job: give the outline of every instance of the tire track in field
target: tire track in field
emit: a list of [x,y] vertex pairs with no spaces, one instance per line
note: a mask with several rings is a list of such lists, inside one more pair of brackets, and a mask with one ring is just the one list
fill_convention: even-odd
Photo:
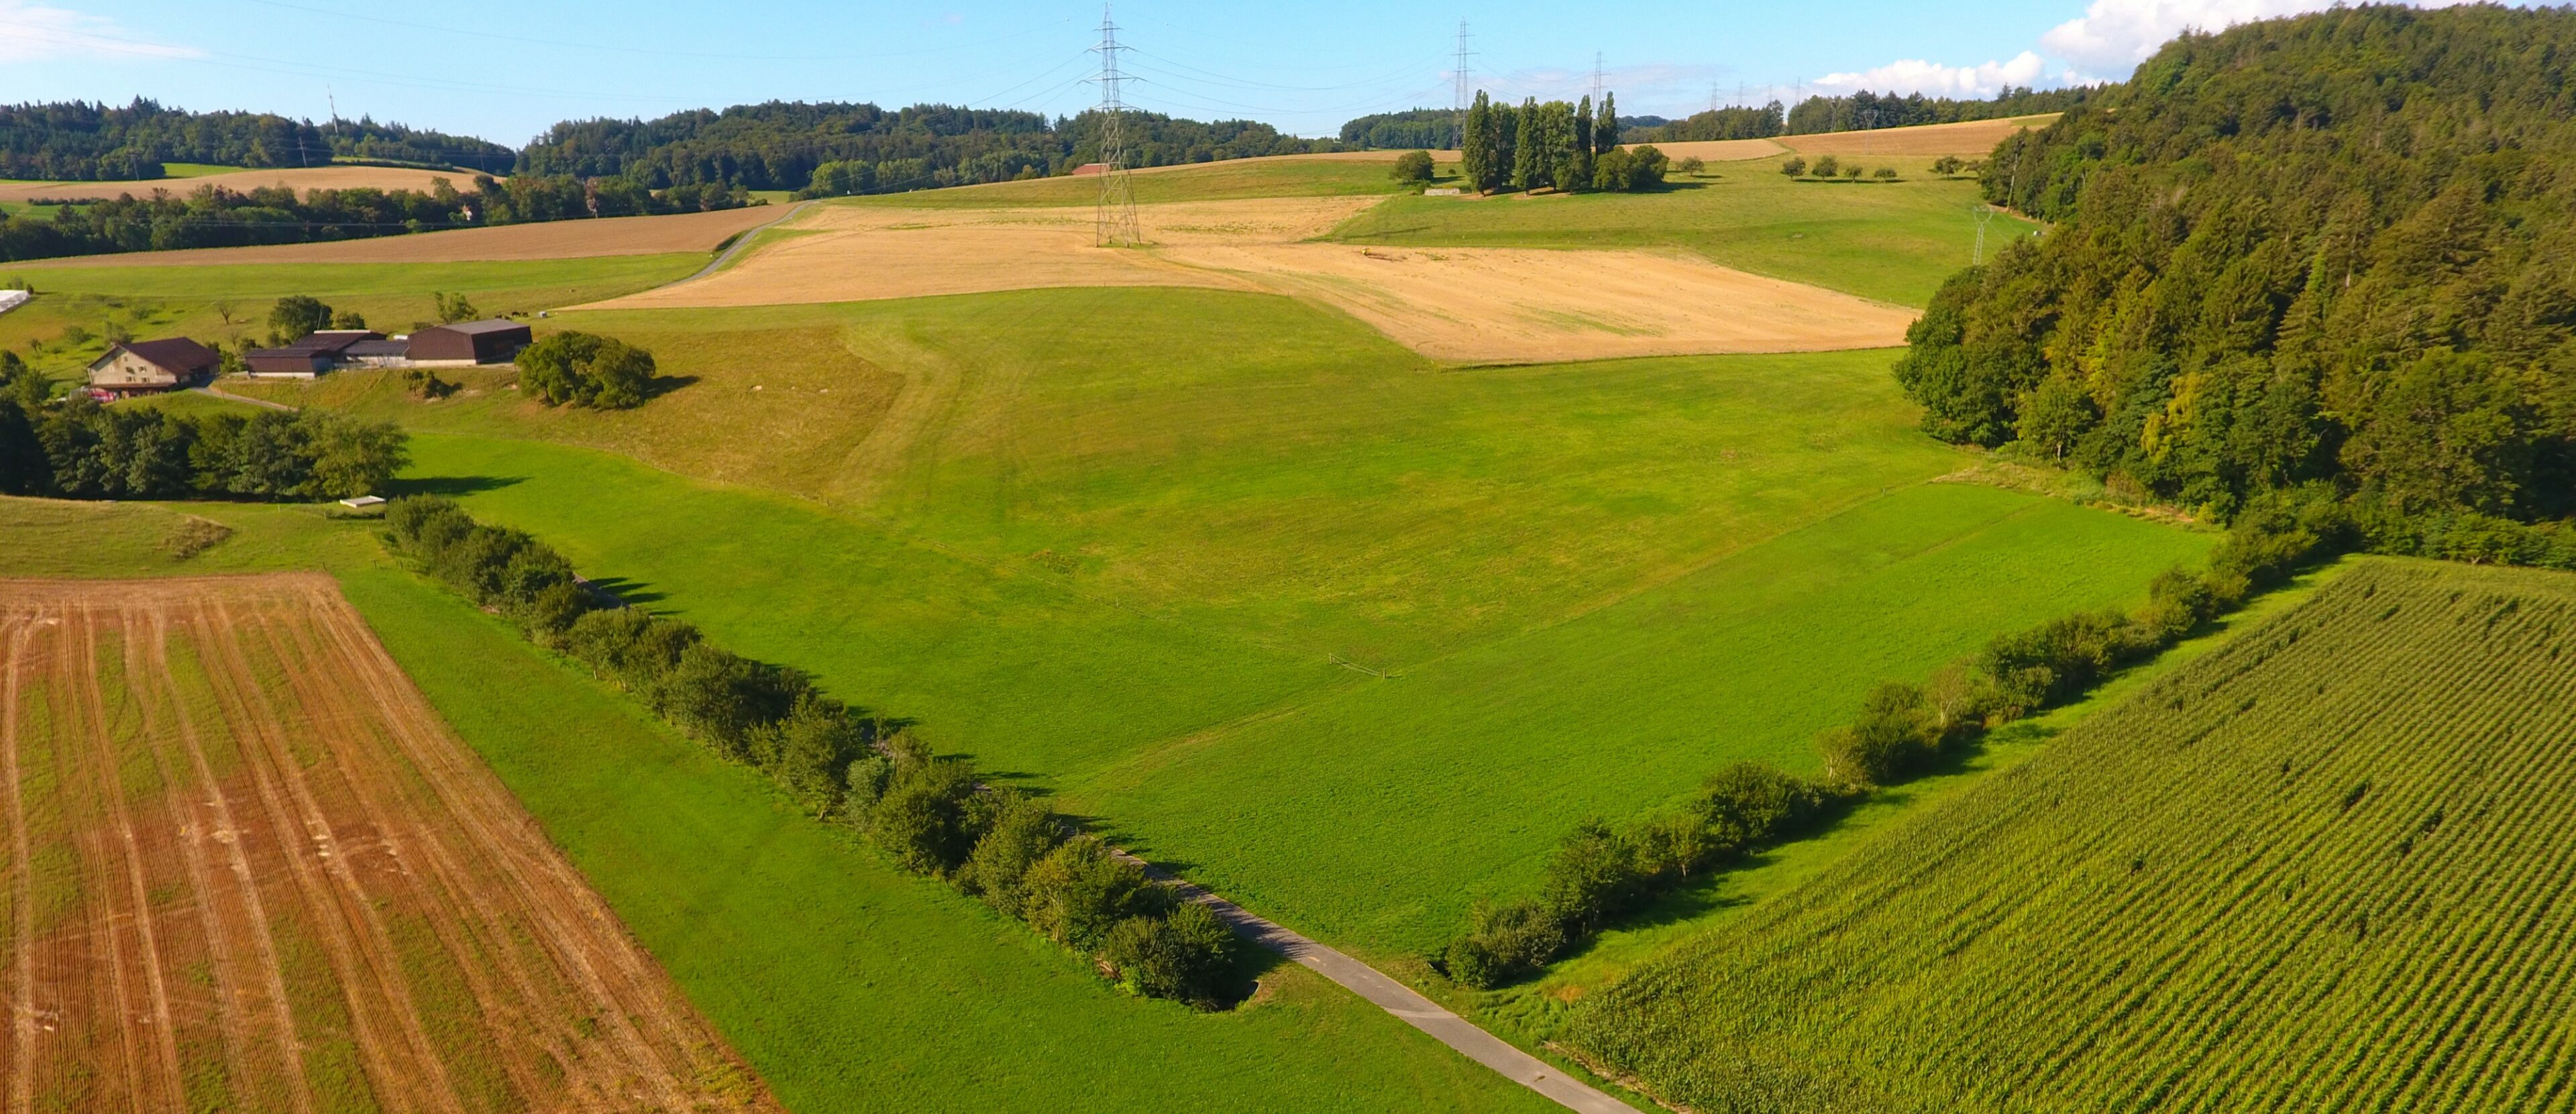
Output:
[[[297,1114],[314,1114],[315,1101],[305,1067],[269,917],[243,845],[245,833],[239,824],[224,786],[215,776],[187,702],[168,664],[166,638],[168,612],[158,607],[151,613],[155,629],[163,634],[152,642],[157,677],[171,699],[182,742],[206,798],[204,806],[213,812],[225,851],[233,882],[232,890],[249,914],[251,940],[258,955],[258,969],[268,995],[277,1046],[283,1058],[289,1094]],[[210,909],[219,890],[209,881],[204,902]],[[226,981],[233,989],[228,999],[239,1002],[239,981]],[[241,1031],[227,1027],[227,1034],[238,1037]],[[199,814],[199,833],[207,831]]]
[[134,829],[131,802],[124,800],[111,722],[104,693],[98,679],[99,649],[98,628],[102,618],[93,607],[82,607],[79,613],[82,653],[76,658],[89,666],[77,671],[93,727],[90,732],[100,802],[114,819],[115,832],[131,911],[123,918],[132,924],[140,950],[139,963],[150,1008],[151,1049],[160,1061],[160,1071],[146,1073],[137,1062],[132,1032],[137,1015],[130,1000],[129,981],[132,977],[120,934],[112,929],[107,933],[110,950],[110,969],[118,1003],[117,1019],[129,1072],[128,1098],[138,1102],[151,1089],[145,1076],[157,1074],[168,1110],[183,1110],[187,1106],[168,990],[162,969],[159,937],[150,904],[143,854]]
[[32,862],[22,798],[19,742],[22,671],[26,648],[42,621],[41,610],[8,615],[9,636],[5,685],[0,685],[0,780],[5,780],[6,809],[11,838],[11,957],[8,1007],[12,1016],[10,1054],[0,1062],[8,1071],[8,1114],[29,1114],[33,1104],[35,1016],[33,953]]

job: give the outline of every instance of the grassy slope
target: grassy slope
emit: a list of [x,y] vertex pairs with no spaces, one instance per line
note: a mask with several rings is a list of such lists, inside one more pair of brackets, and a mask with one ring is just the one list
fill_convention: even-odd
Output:
[[0,498],[0,575],[144,576],[326,566],[407,671],[616,907],[621,917],[793,1110],[1433,1110],[1533,1112],[1555,1108],[1294,965],[1271,970],[1255,1005],[1215,1017],[1117,994],[1066,953],[942,886],[908,876],[780,804],[758,779],[660,728],[628,701],[546,655],[442,589],[388,566],[366,524],[330,521],[311,508],[197,505],[184,509],[235,525],[235,537],[190,561],[175,561],[160,547],[181,516],[154,506],[73,504]]
[[[38,369],[68,378],[106,348],[103,338],[113,326],[142,339],[183,334],[210,343],[266,335],[265,316],[276,298],[302,293],[362,314],[377,328],[398,333],[437,319],[432,292],[462,292],[485,314],[536,310],[629,293],[683,277],[705,263],[701,253],[546,261],[409,264],[293,264],[143,267],[0,264],[0,288],[33,287],[40,295],[28,304],[0,316],[0,349],[16,350]],[[76,326],[93,336],[85,341],[66,340],[65,333]],[[227,324],[217,306],[228,303],[233,321]]]
[[[1391,160],[1281,158],[1254,160],[1230,160],[1183,168],[1155,169],[1130,175],[1136,202],[1141,204],[1238,198],[1391,194],[1402,188],[1390,178]],[[1096,177],[1060,176],[974,186],[882,194],[836,201],[832,204],[883,205],[904,208],[958,207],[1085,206],[1097,203],[1101,181]]]
[[[613,458],[487,435],[633,437],[698,462],[743,446],[682,439],[758,418],[679,422],[685,407],[867,408],[861,376],[791,381],[706,365],[697,383],[631,416],[533,415],[501,393],[427,407],[358,391],[338,401],[485,436],[424,439],[421,475],[452,477],[479,511],[549,536],[591,573],[623,578],[747,652],[813,669],[845,696],[921,721],[930,738],[1036,780],[1281,917],[1381,955],[1425,945],[1474,893],[1523,884],[1546,846],[1580,815],[1671,794],[1731,756],[1805,760],[1804,736],[1839,716],[1880,673],[1918,671],[2005,626],[2133,594],[2149,573],[2199,551],[2202,537],[1991,489],[1919,486],[1960,459],[1917,436],[1875,353],[1637,362],[1435,373],[1354,324],[1282,299],[1188,291],[1069,291],[693,319],[741,327],[838,320],[868,369],[894,367],[938,405],[870,452],[791,451],[792,487],[848,493],[827,505],[684,481]],[[1405,676],[1382,683],[1330,663],[1334,654]],[[665,314],[633,326],[674,329],[691,318]]]
[[[1351,242],[1412,246],[1512,246],[1562,248],[1673,247],[1694,251],[1724,265],[1903,305],[1925,305],[1942,279],[1970,262],[1977,238],[1975,182],[1931,176],[1924,157],[1890,156],[1864,162],[1898,167],[1907,177],[1897,182],[1792,180],[1777,172],[1783,159],[1713,164],[1706,178],[1675,175],[1669,188],[1652,193],[1488,198],[1396,197],[1335,229],[1334,238]],[[1988,253],[2036,226],[1999,214],[1986,229]]]
[[1644,968],[1579,1014],[1571,1039],[1645,1076],[1671,1099],[1708,1108],[1769,1094],[1785,1109],[2277,1108],[2538,1110],[2563,1106],[2569,1036],[2562,941],[2576,923],[2552,896],[2569,884],[2562,829],[2570,691],[2576,691],[2576,577],[2367,559],[2292,610],[2150,684],[2003,775],[1889,826],[1812,880]]

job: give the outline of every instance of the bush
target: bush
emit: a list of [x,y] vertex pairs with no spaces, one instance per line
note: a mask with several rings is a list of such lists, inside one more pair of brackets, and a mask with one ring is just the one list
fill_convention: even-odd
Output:
[[981,835],[970,826],[967,804],[978,788],[972,766],[957,760],[898,762],[888,785],[868,813],[867,833],[910,870],[945,878],[962,866]]
[[617,340],[579,332],[564,332],[545,337],[521,351],[516,360],[523,393],[551,405],[567,405],[609,409],[631,408],[642,404],[658,367],[650,353]]
[[1469,987],[1490,988],[1530,974],[1555,957],[1568,942],[1561,922],[1536,902],[1521,901],[1499,906],[1480,902],[1471,914],[1471,932],[1453,941],[1443,956],[1443,966],[1451,979]]
[[1782,164],[1780,170],[1786,176],[1794,178],[1804,174],[1809,166],[1802,157],[1793,156]]
[[1651,188],[1662,183],[1670,161],[1654,146],[1648,145],[1631,150],[1614,148],[1598,156],[1595,162],[1593,187],[1597,189],[1616,192],[1630,192]]
[[1125,984],[1143,996],[1180,1000],[1207,1008],[1222,1002],[1238,946],[1233,930],[1203,904],[1183,901],[1164,918],[1134,917],[1120,922],[1109,932],[1103,953]]
[[1872,177],[1883,180],[1893,180],[1898,177],[1898,173],[1893,167],[1879,167],[1872,172]]
[[1961,159],[1955,156],[1945,155],[1935,160],[1930,166],[1930,173],[1945,177],[1959,173],[1964,165]]
[[1397,182],[1411,184],[1425,184],[1431,182],[1435,175],[1434,161],[1428,151],[1416,150],[1403,153],[1396,159],[1391,170],[1391,177]]
[[1088,951],[1100,951],[1115,925],[1130,918],[1160,916],[1170,909],[1169,890],[1151,880],[1137,864],[1115,856],[1098,836],[1084,833],[1056,847],[1028,870],[1021,880],[1023,917],[1035,928],[1060,943]]
[[1819,156],[1808,170],[1816,178],[1834,178],[1840,171],[1840,166],[1835,156],[1829,154]]
[[1797,832],[1820,816],[1831,798],[1820,785],[1758,762],[1739,761],[1707,777],[1694,802],[1694,820],[1736,851],[1771,843]]
[[1674,168],[1677,172],[1694,177],[1701,176],[1706,168],[1703,160],[1696,156],[1688,156],[1674,164]]
[[956,877],[957,886],[967,894],[980,896],[998,909],[1017,915],[1024,906],[1022,884],[1027,873],[1067,838],[1063,821],[1038,801],[1014,793],[1003,803]]

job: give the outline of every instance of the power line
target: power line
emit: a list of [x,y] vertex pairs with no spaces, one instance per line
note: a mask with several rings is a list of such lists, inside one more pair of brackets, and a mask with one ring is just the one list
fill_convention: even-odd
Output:
[[1108,4],[1104,4],[1100,46],[1096,48],[1102,62],[1098,80],[1101,92],[1101,185],[1095,213],[1095,245],[1136,247],[1143,243],[1127,162],[1128,156],[1122,118],[1126,107],[1121,99],[1120,47],[1116,39],[1116,29]]

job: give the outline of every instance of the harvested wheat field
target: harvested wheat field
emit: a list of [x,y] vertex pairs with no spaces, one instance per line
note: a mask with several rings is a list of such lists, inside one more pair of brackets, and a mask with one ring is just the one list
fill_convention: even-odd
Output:
[[112,199],[125,194],[146,198],[157,189],[180,197],[209,186],[237,192],[281,186],[297,190],[366,188],[430,192],[435,181],[443,178],[458,189],[470,188],[474,174],[466,171],[437,171],[375,166],[330,166],[322,167],[247,170],[190,177],[132,181],[32,182],[0,182],[0,202],[17,203],[40,199]]
[[1990,153],[1996,144],[2017,131],[2044,127],[2056,119],[2056,113],[2011,118],[1857,131],[1780,136],[1777,142],[1800,154],[1919,156],[1958,155],[1964,157],[1980,157]]
[[579,308],[630,309],[856,301],[1064,286],[1186,286],[1273,292],[1334,305],[1433,359],[1493,363],[1704,353],[1813,351],[1898,344],[1914,312],[1823,289],[1739,272],[1687,254],[1629,250],[1554,250],[1498,248],[1390,249],[1310,242],[1382,199],[1329,197],[1179,203],[1139,207],[1150,249],[1098,249],[1089,209],[908,210],[874,206],[817,206],[784,227],[782,236],[724,272]]
[[606,218],[495,226],[317,243],[111,254],[42,261],[43,267],[112,267],[308,263],[427,263],[543,260],[712,251],[728,238],[780,218],[784,210],[768,205],[737,209],[656,216]]
[[0,581],[0,813],[8,908],[0,983],[10,1008],[0,1056],[6,1112],[99,1110],[416,1111],[768,1110],[773,1104],[496,779],[450,734],[325,576],[287,575],[124,582]]
[[1739,139],[1735,140],[1687,141],[1647,144],[1624,144],[1625,148],[1632,151],[1642,146],[1652,146],[1673,160],[1696,157],[1708,162],[1756,160],[1785,153],[1789,149],[1770,139]]

